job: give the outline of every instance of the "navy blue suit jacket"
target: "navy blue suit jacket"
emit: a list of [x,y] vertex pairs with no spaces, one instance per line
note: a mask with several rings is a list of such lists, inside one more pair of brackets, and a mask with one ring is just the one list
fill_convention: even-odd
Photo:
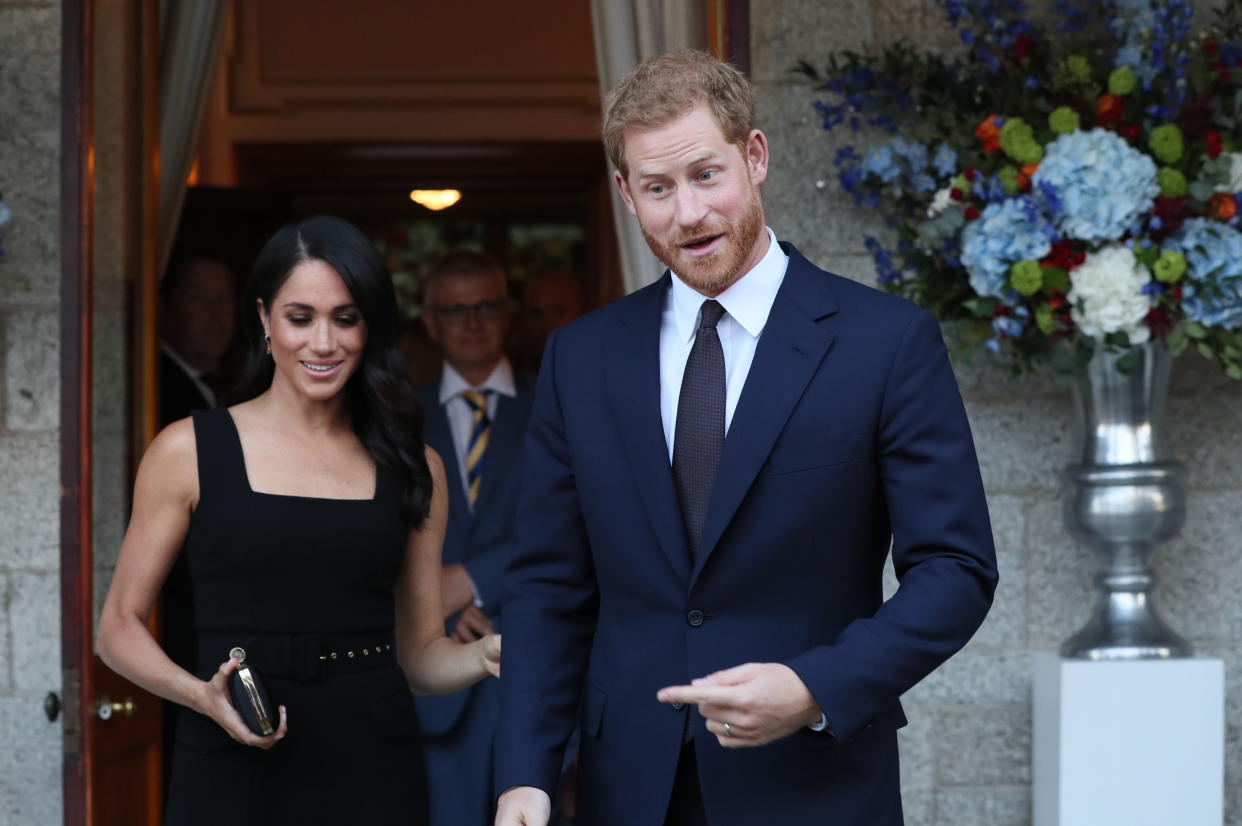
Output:
[[[829,719],[832,735],[805,730],[761,748],[723,749],[695,711],[690,719],[706,811],[712,825],[901,823],[895,730],[906,722],[898,698],[967,642],[990,607],[997,575],[988,515],[970,431],[936,319],[901,299],[819,270],[786,243],[789,265],[761,338],[728,433],[697,558],[687,546],[660,414],[659,329],[670,276],[554,333],[545,354],[530,427],[513,562],[507,575],[501,718],[496,747],[496,792],[521,784],[554,789],[564,743],[578,716],[581,726],[579,824],[659,826],[666,811],[688,712],[656,702],[656,690],[746,662],[783,662],[802,678]],[[890,545],[900,586],[893,599],[882,601],[881,574]]]
[[[420,387],[418,391],[424,414],[424,442],[438,452],[444,464],[449,494],[449,510],[442,556],[443,564],[464,564],[474,583],[486,614],[496,620],[502,604],[504,571],[509,557],[521,475],[522,443],[530,415],[533,389],[529,377],[516,375],[514,397],[499,395],[487,451],[487,468],[473,515],[466,500],[447,416],[439,400],[439,384]],[[415,701],[424,734],[439,735],[449,732],[458,722],[479,685],[452,694],[418,696]]]

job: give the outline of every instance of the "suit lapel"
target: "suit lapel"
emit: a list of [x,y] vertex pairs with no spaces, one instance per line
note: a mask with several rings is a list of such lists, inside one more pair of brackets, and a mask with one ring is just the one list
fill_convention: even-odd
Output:
[[669,460],[660,407],[660,322],[671,277],[667,272],[659,281],[635,294],[618,322],[622,329],[611,339],[607,359],[607,387],[612,409],[616,415],[637,488],[662,550],[683,581],[688,579],[690,571],[690,554]]
[[465,535],[469,534],[471,518],[469,506],[462,487],[461,470],[457,460],[454,442],[446,413],[444,404],[439,403],[438,398],[434,396],[429,398],[426,406],[425,441],[431,444],[445,445],[449,448],[440,454],[444,465],[449,498],[449,519],[456,522]]
[[827,327],[816,322],[836,311],[827,278],[791,247],[783,245],[790,256],[788,268],[762,333],[737,406],[729,428],[705,522],[702,542],[690,583],[694,583],[745,496],[806,387],[834,340]]

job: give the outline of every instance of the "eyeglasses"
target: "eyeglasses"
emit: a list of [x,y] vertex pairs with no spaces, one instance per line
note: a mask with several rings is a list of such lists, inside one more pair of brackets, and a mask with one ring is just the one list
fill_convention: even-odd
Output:
[[433,312],[442,320],[449,324],[460,324],[465,322],[469,316],[473,315],[479,321],[491,321],[499,319],[506,309],[506,301],[493,299],[481,301],[473,304],[462,304],[432,305],[427,308]]

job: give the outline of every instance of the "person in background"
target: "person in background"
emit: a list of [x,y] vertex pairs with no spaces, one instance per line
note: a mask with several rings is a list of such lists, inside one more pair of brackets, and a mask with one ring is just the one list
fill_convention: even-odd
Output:
[[161,427],[188,416],[194,409],[207,409],[217,406],[221,389],[220,368],[233,340],[236,318],[236,286],[233,272],[221,251],[212,245],[200,242],[183,242],[175,247],[160,285],[159,419]]
[[524,286],[515,339],[515,355],[522,369],[532,374],[538,371],[547,339],[552,332],[582,315],[585,307],[582,286],[570,270],[543,270],[532,273]]
[[[158,367],[159,395],[158,421],[161,428],[190,416],[193,410],[215,408],[220,402],[224,383],[221,379],[222,362],[233,343],[236,321],[236,279],[222,249],[206,241],[186,240],[176,243],[159,287],[160,303],[159,325],[161,338]],[[193,624],[193,599],[189,570],[183,557],[178,556],[166,579],[162,594],[161,642],[170,659],[185,669],[192,669],[197,661],[196,635]],[[165,779],[169,778],[177,723],[176,703],[165,701],[163,727]]]
[[[444,460],[448,484],[449,513],[444,545],[442,573],[442,603],[450,635],[465,644],[498,629],[502,596],[502,573],[508,561],[521,475],[521,445],[529,418],[532,387],[528,378],[516,374],[504,352],[509,315],[505,272],[496,259],[479,251],[455,250],[435,261],[426,276],[423,319],[428,335],[442,350],[443,362],[438,382],[420,387],[425,440]],[[423,730],[424,753],[428,768],[432,826],[485,826],[491,818],[492,747],[498,712],[498,683],[488,680],[451,695],[416,697],[415,703]]]
[[[512,561],[507,573],[501,719],[496,744],[497,826],[542,826],[547,822],[566,741],[580,723],[578,817],[590,826],[901,826],[897,730],[906,723],[899,697],[967,643],[989,611],[998,577],[988,512],[969,425],[935,315],[902,299],[818,269],[765,225],[761,187],[768,175],[770,147],[755,123],[755,91],[739,71],[700,52],[681,52],[646,60],[607,95],[602,131],[620,194],[667,273],[656,282],[553,333],[543,359],[530,425]],[[900,587],[884,601],[882,575],[890,553]]]

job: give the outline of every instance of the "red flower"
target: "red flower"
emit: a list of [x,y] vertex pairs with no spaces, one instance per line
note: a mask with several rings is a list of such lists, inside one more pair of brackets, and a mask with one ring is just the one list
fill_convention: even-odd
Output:
[[1166,338],[1175,325],[1175,321],[1167,309],[1159,307],[1154,307],[1148,310],[1146,317],[1146,321],[1153,335],[1161,339]]
[[1210,56],[1215,56],[1219,51],[1219,45],[1212,39],[1209,38],[1204,40],[1203,47],[1203,51]]
[[1133,141],[1137,140],[1141,134],[1141,126],[1138,124],[1124,124],[1118,127],[1118,133],[1128,140]]
[[1070,240],[1063,240],[1052,244],[1049,254],[1040,261],[1040,265],[1058,268],[1070,272],[1085,261],[1085,252],[1073,250]]
[[1050,298],[1048,302],[1050,307],[1054,309],[1058,309],[1065,304],[1065,299],[1058,295]]
[[1220,155],[1222,150],[1222,139],[1219,133],[1212,131],[1205,134],[1205,141],[1207,145],[1207,153],[1209,157],[1214,159]]
[[978,207],[972,204],[967,207],[964,211],[964,216],[966,220],[974,220],[980,217],[980,211]]
[[1188,196],[1158,196],[1155,200],[1153,213],[1161,220],[1161,226],[1159,230],[1148,230],[1153,241],[1160,241],[1180,228],[1186,219],[1192,217],[1193,211],[1188,205]]
[[1124,101],[1122,97],[1106,94],[1097,99],[1097,121],[1099,126],[1108,127],[1120,123],[1124,116]]
[[973,167],[968,167],[964,174],[968,181],[973,182],[977,180],[980,174],[980,169]]
[[964,197],[964,193],[958,188],[955,187],[950,190],[950,196],[951,200],[958,201],[962,200]]
[[1179,301],[1183,298],[1183,288],[1179,285],[1174,285],[1170,291],[1172,298]]
[[1015,60],[1023,60],[1028,57],[1034,45],[1034,40],[1028,35],[1024,34],[1016,39],[1011,49],[1011,54]]

